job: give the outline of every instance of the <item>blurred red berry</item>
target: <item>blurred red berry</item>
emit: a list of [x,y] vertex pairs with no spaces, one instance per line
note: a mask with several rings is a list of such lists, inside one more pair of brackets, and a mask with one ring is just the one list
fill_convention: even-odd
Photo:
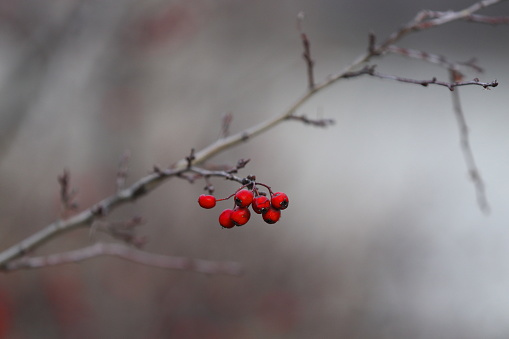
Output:
[[245,224],[249,221],[250,217],[250,212],[248,208],[244,207],[236,207],[231,214],[231,219],[235,225],[240,226],[244,225]]
[[263,214],[264,213],[270,208],[271,204],[270,200],[265,196],[260,195],[254,199],[252,203],[252,207],[255,213],[259,214]]
[[266,212],[262,214],[263,219],[266,223],[270,224],[274,224],[275,223],[280,219],[281,215],[281,211],[271,206]]
[[235,225],[231,217],[233,210],[229,209],[226,209],[220,214],[219,219],[219,224],[225,228],[231,228],[235,226]]
[[271,203],[274,208],[282,210],[287,208],[289,203],[289,201],[288,196],[284,193],[280,192],[277,192],[272,195],[271,199]]
[[201,207],[206,209],[210,209],[216,206],[216,198],[214,197],[215,196],[202,194],[202,195],[199,196],[198,202]]
[[253,192],[249,190],[245,189],[242,189],[235,194],[235,202],[237,206],[242,207],[247,207],[252,203],[253,199]]

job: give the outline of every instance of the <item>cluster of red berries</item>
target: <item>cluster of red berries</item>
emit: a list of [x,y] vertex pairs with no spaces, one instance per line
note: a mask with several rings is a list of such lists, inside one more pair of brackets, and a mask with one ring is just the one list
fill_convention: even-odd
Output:
[[[230,196],[224,199],[217,199],[212,195],[207,195],[203,194],[199,196],[198,202],[201,207],[208,209],[215,207],[217,201],[227,200],[234,196],[235,207],[232,209],[226,209],[219,215],[219,224],[225,228],[231,228],[244,225],[249,221],[251,214],[249,207],[250,205],[254,212],[262,215],[263,219],[266,223],[273,224],[277,222],[281,216],[281,210],[287,209],[289,202],[288,196],[282,192],[273,193],[268,186],[260,183],[253,183],[243,186]],[[270,199],[263,193],[259,192],[255,185],[262,185],[269,189]]]

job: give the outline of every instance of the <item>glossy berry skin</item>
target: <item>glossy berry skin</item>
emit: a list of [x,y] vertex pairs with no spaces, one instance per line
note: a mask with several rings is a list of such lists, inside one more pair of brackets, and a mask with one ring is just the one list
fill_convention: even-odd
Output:
[[202,195],[199,196],[198,202],[201,207],[206,209],[210,209],[216,206],[216,198],[214,197],[215,196],[202,194]]
[[252,203],[253,199],[254,196],[252,191],[246,189],[242,189],[235,194],[235,204],[240,207],[247,207]]
[[287,208],[289,203],[289,201],[288,196],[284,193],[280,192],[277,192],[272,195],[271,199],[271,203],[274,208],[282,210]]
[[237,226],[241,226],[245,224],[249,221],[250,217],[250,212],[248,208],[244,207],[236,207],[232,212],[230,217],[233,223]]
[[253,199],[252,205],[253,211],[258,214],[262,214],[264,213],[270,208],[271,204],[270,200],[265,196],[261,195]]
[[219,219],[219,224],[225,228],[231,228],[235,226],[235,225],[231,217],[233,210],[229,209],[226,209],[220,214]]
[[271,206],[267,211],[268,212],[263,213],[262,216],[264,221],[269,224],[273,224],[277,222],[280,219],[281,215],[281,211]]

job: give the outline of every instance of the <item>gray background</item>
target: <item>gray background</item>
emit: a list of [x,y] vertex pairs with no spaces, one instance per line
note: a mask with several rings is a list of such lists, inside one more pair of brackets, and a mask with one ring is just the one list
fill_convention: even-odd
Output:
[[[109,258],[94,259],[80,264],[6,274],[0,278],[0,303],[10,326],[9,338],[473,338],[506,338],[509,334],[509,171],[508,96],[509,70],[507,66],[509,27],[456,23],[405,37],[398,45],[444,55],[451,60],[464,61],[476,56],[486,73],[467,73],[467,79],[478,77],[483,81],[499,80],[500,86],[490,91],[474,86],[461,88],[460,94],[471,134],[472,148],[485,183],[492,212],[488,216],[479,211],[459,146],[459,136],[448,89],[436,86],[424,87],[371,78],[349,79],[323,91],[298,111],[312,117],[334,118],[337,124],[324,130],[289,121],[210,160],[209,164],[234,165],[239,158],[252,158],[242,175],[255,174],[259,180],[289,194],[291,203],[278,224],[270,225],[255,217],[245,227],[222,231],[216,220],[222,206],[213,210],[201,210],[195,202],[204,185],[173,179],[143,200],[115,211],[108,220],[121,220],[140,214],[148,223],[139,230],[149,238],[146,251],[171,255],[242,262],[248,272],[242,277],[209,277],[187,272],[164,271]],[[471,1],[228,1],[2,1],[0,5],[0,247],[6,248],[59,217],[57,174],[68,168],[82,209],[114,192],[117,161],[126,148],[132,152],[129,183],[148,173],[154,164],[166,166],[213,142],[220,133],[222,115],[233,113],[232,132],[237,132],[285,110],[305,91],[307,81],[295,16],[302,9],[305,13],[304,29],[310,36],[317,80],[343,69],[365,50],[369,31],[383,38],[412,18],[421,9],[445,10],[465,8]],[[374,61],[381,72],[420,79],[447,79],[447,71],[418,61],[391,55]],[[109,237],[81,230],[47,244],[37,255],[82,247]],[[213,181],[218,196],[227,196],[238,187],[218,178]],[[505,3],[486,10],[482,14],[509,15],[509,5]]]

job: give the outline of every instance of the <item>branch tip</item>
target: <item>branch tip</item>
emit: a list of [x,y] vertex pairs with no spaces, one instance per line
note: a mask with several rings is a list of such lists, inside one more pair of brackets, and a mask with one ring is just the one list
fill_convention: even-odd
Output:
[[374,33],[372,32],[370,32],[368,36],[368,54],[372,56],[376,56],[380,54],[379,53],[376,48],[376,37]]
[[306,63],[307,74],[308,82],[308,89],[312,91],[315,87],[315,84],[313,68],[314,66],[314,61],[311,56],[310,43],[307,34],[303,31],[302,26],[302,22],[304,18],[304,12],[300,11],[298,15],[297,20],[297,24],[298,30],[300,34],[304,50],[302,55]]

